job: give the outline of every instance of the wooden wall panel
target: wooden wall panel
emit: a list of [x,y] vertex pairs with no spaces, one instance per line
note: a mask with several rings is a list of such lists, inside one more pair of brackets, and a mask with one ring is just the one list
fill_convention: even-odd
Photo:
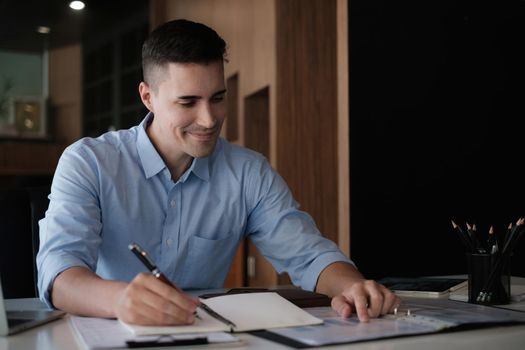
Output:
[[[244,97],[249,95],[267,86],[275,87],[275,57],[275,0],[173,0],[165,2],[165,14],[166,20],[184,18],[206,24],[215,29],[228,44],[228,61],[225,65],[225,76],[229,77],[239,73],[238,88],[239,101],[238,116],[244,115]],[[270,140],[275,140],[275,89],[270,89]],[[244,145],[244,136],[242,132],[244,128],[244,119],[240,117],[238,121],[239,135],[239,143]],[[274,166],[275,150],[271,141],[269,162]]]
[[239,136],[239,130],[238,126],[239,122],[239,115],[238,111],[239,105],[239,77],[237,73],[226,79],[227,97],[227,119],[225,125],[223,126],[225,129],[226,139],[231,142],[238,142]]
[[49,50],[49,98],[52,114],[54,127],[52,131],[57,142],[65,144],[69,144],[79,139],[82,134],[82,86],[82,69],[81,46],[77,44],[53,49]]
[[337,135],[338,141],[338,203],[338,244],[340,249],[348,256],[350,256],[350,181],[349,116],[349,65],[348,52],[349,48],[348,27],[348,0],[337,0],[337,97],[338,119],[338,131]]
[[277,101],[276,105],[277,117],[277,169],[287,182],[303,209],[313,216],[323,234],[335,242],[338,240],[338,222],[337,161],[338,157],[337,138],[337,54],[336,0],[289,0],[276,2],[277,48]]

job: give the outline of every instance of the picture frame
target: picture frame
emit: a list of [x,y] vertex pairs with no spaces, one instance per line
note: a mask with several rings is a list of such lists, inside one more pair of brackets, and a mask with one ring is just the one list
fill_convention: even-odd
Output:
[[45,138],[47,135],[47,119],[46,102],[43,96],[11,96],[9,106],[10,124],[11,122],[16,137],[27,138]]

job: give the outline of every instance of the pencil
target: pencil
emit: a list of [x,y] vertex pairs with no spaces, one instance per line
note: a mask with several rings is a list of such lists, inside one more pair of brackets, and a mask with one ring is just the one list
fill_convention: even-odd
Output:
[[516,244],[523,234],[524,230],[523,225],[525,222],[525,218],[519,218],[515,226],[509,225],[510,232],[506,237],[503,248],[500,255],[497,256],[497,258],[487,279],[477,298],[477,302],[490,302],[491,296],[492,296],[490,292],[494,289],[494,284],[498,281],[497,276],[500,276],[501,272],[505,270],[506,264],[502,266],[504,260],[507,264],[514,249]]
[[486,253],[486,251],[483,247],[479,241],[475,232],[475,223],[473,227],[471,227],[467,222],[466,224],[467,228],[467,232],[470,239],[474,247],[477,252],[482,254]]
[[487,244],[488,248],[489,249],[491,254],[494,254],[498,252],[499,250],[498,243],[495,235],[493,226],[490,226],[489,231],[489,236],[487,240]]
[[510,233],[512,230],[513,226],[513,222],[510,222],[505,233],[505,234],[502,238],[500,242],[502,244],[499,244],[503,247],[505,243],[510,235]]
[[452,225],[454,230],[458,235],[460,239],[464,245],[467,249],[473,251],[473,247],[471,242],[470,239],[460,227],[452,220],[451,221]]
[[502,254],[507,254],[509,249],[514,242],[518,232],[520,231],[525,220],[524,218],[519,218],[515,225],[511,230],[503,245]]
[[504,244],[503,250],[503,254],[511,254],[513,249],[514,249],[516,244],[523,234],[523,227],[522,227],[525,222],[525,218],[520,218],[517,222],[515,226],[514,226]]

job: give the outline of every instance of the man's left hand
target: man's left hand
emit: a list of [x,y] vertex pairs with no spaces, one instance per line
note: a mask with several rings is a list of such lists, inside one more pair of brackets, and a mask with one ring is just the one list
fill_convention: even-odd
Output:
[[396,307],[398,307],[401,301],[394,293],[382,285],[372,280],[364,280],[352,283],[349,287],[345,288],[341,294],[337,295],[332,298],[331,306],[341,317],[348,318],[355,312],[361,322],[367,322],[371,318],[375,318],[393,312]]

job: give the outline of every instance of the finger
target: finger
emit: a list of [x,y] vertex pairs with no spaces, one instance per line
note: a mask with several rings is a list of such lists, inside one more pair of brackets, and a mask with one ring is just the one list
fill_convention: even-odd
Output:
[[188,315],[185,317],[183,316],[183,312],[178,312],[173,313],[162,311],[150,305],[146,304],[142,304],[136,311],[137,317],[139,321],[138,324],[151,325],[183,325],[192,324],[194,321],[194,315]]
[[378,317],[381,313],[384,302],[384,297],[382,292],[379,288],[379,285],[375,284],[368,287],[367,291],[369,296],[368,315],[373,318]]
[[339,316],[343,317],[344,318],[349,318],[352,313],[352,308],[350,304],[348,302],[343,296],[339,295],[332,298],[331,305],[333,310],[337,312]]
[[194,319],[193,311],[189,311],[181,307],[170,299],[165,298],[149,289],[137,287],[137,291],[134,295],[129,297],[134,299],[135,308],[145,317],[150,320],[153,320],[153,324],[157,325],[162,324],[189,324],[193,323]]
[[383,286],[384,290],[384,301],[383,306],[381,312],[382,315],[385,315],[389,313],[393,313],[394,309],[399,307],[401,301],[398,296],[388,289],[384,287]]
[[175,289],[151,275],[147,274],[141,274],[134,279],[129,286],[130,290],[129,297],[133,300],[134,304],[141,306],[142,314],[157,321],[155,323],[156,325],[159,321],[162,324],[190,324],[194,322],[194,313],[196,309],[196,304],[191,298]]
[[180,290],[173,287],[163,282],[150,274],[139,274],[136,279],[138,283],[147,289],[160,296],[164,299],[169,300],[174,304],[180,308],[188,312],[193,314],[198,306],[199,302],[188,295],[184,293]]
[[190,313],[194,313],[196,309],[200,302],[197,300],[192,298],[184,292],[175,289],[167,285],[161,285],[154,291],[162,297],[167,300],[169,300],[176,305]]
[[353,297],[354,302],[354,306],[359,319],[362,322],[368,322],[370,317],[368,311],[368,301],[365,295],[364,294],[360,294],[358,295]]
[[174,318],[169,314],[165,314],[161,311],[150,305],[151,303],[150,298],[156,299],[160,297],[138,285],[129,284],[126,288],[117,305],[116,313],[118,318],[128,323],[145,325],[178,324],[184,324],[184,322],[178,319]]

